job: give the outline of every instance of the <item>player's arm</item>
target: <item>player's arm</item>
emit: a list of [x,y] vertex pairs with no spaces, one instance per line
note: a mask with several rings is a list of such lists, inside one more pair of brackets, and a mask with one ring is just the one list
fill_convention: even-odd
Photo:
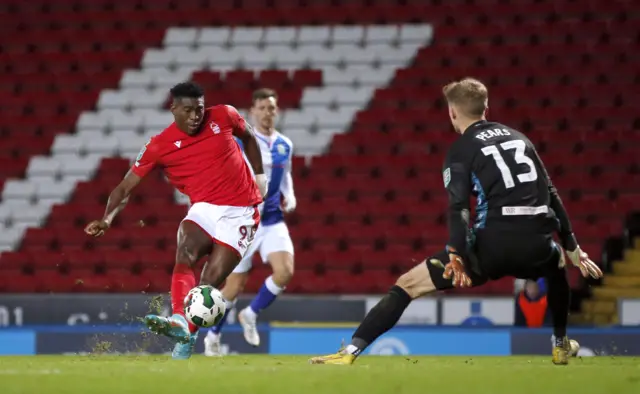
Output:
[[292,212],[296,208],[297,204],[297,200],[295,196],[293,184],[292,171],[292,166],[293,148],[291,148],[291,152],[287,163],[285,168],[285,172],[283,178],[281,182],[280,190],[282,194],[284,199],[282,208],[284,212]]
[[456,251],[461,252],[466,249],[466,239],[469,226],[470,210],[469,202],[471,195],[471,174],[468,166],[453,150],[448,153],[443,174],[443,178],[448,197],[448,214],[449,236],[448,246]]
[[92,236],[99,237],[103,235],[109,227],[119,212],[124,209],[128,201],[129,196],[134,189],[149,172],[155,167],[156,161],[156,147],[152,145],[152,139],[142,148],[134,164],[122,180],[112,191],[109,196],[106,208],[102,219],[93,221],[86,226],[85,233]]
[[88,235],[98,237],[102,236],[109,227],[119,212],[121,212],[125,207],[127,203],[131,192],[140,182],[143,178],[129,170],[122,181],[113,189],[109,196],[105,212],[102,219],[93,221],[86,226],[85,231]]
[[549,205],[551,209],[553,209],[560,224],[560,230],[558,234],[563,247],[568,250],[575,250],[577,246],[577,243],[568,214],[560,197],[556,188],[553,184],[542,161],[534,147],[530,146],[534,154],[534,159],[548,183],[548,188],[550,197],[550,201]]
[[102,220],[109,225],[113,222],[118,213],[122,211],[127,204],[130,194],[137,185],[141,182],[142,178],[129,170],[123,179],[113,190],[110,194],[108,200],[104,215]]
[[[603,274],[599,267],[592,261],[586,253],[582,251],[578,244],[570,222],[568,214],[557,191],[550,178],[543,163],[534,147],[530,146],[534,154],[534,159],[540,170],[547,179],[550,197],[549,207],[553,209],[560,224],[560,229],[558,233],[562,246],[566,251],[569,258],[572,264],[580,269],[582,275],[585,277],[601,278]],[[561,252],[560,266],[565,266],[565,256]]]
[[449,152],[446,159],[443,174],[444,184],[448,194],[448,213],[449,239],[447,245],[447,251],[449,252],[450,262],[445,269],[445,278],[453,278],[454,287],[463,287],[470,286],[471,282],[464,270],[461,254],[465,252],[467,247],[467,235],[469,226],[470,214],[470,209],[469,202],[471,195],[471,180],[470,165],[468,161],[460,151],[459,147],[454,146]]
[[253,170],[258,187],[263,197],[266,196],[267,190],[267,180],[264,172],[261,153],[255,134],[251,125],[243,119],[234,107],[227,106],[228,112],[233,128],[233,135],[241,141],[246,156]]

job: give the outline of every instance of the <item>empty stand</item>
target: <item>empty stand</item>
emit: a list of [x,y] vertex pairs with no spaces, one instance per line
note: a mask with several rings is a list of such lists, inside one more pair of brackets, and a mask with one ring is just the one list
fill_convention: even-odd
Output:
[[[582,247],[597,257],[604,238],[620,233],[623,213],[639,208],[640,121],[632,94],[640,82],[638,16],[626,12],[625,2],[515,1],[436,2],[375,0],[313,1],[258,2],[218,0],[215,7],[229,12],[211,13],[208,2],[186,0],[176,9],[175,2],[76,1],[66,0],[25,2],[9,0],[0,4],[0,58],[4,73],[0,78],[0,188],[0,249],[0,291],[8,292],[151,292],[168,290],[174,255],[176,229],[187,208],[176,202],[175,193],[158,173],[150,174],[104,239],[87,239],[81,230],[88,220],[101,216],[110,189],[120,180],[144,142],[173,120],[166,110],[168,88],[178,82],[192,78],[207,88],[207,103],[225,103],[247,109],[252,90],[260,86],[278,89],[282,110],[278,125],[293,141],[298,158],[293,162],[299,209],[288,218],[296,249],[296,276],[287,291],[318,293],[380,293],[386,291],[400,273],[442,246],[448,235],[444,216],[447,203],[440,172],[444,153],[456,136],[450,128],[439,88],[453,78],[472,75],[484,80],[490,87],[490,116],[524,131],[535,141],[570,214]],[[507,279],[463,293],[511,294],[513,280]],[[247,290],[256,290],[267,269],[258,264]],[[573,286],[580,286],[575,270],[571,271]]]

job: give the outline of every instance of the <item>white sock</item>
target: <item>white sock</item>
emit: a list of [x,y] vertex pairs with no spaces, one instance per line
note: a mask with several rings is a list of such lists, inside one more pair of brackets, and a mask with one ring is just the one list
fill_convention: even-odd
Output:
[[356,353],[359,349],[355,346],[351,344],[350,344],[345,348],[346,353],[351,354],[352,354]]
[[283,292],[284,288],[278,286],[273,279],[273,276],[269,276],[265,281],[265,285],[270,292],[274,295],[278,295]]
[[244,309],[243,313],[249,318],[255,320],[257,319],[257,315],[250,306],[248,306]]

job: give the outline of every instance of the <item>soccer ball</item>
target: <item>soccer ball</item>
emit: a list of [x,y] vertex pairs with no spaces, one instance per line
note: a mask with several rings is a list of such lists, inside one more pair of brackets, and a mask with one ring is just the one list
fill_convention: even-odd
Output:
[[575,357],[577,356],[580,349],[580,345],[579,344],[576,340],[572,339],[570,339],[570,349],[569,356],[571,357]]
[[219,323],[226,311],[226,303],[220,291],[212,286],[206,285],[202,285],[191,289],[185,298],[184,303],[185,311],[185,315],[188,320],[195,325],[201,327],[212,327]]

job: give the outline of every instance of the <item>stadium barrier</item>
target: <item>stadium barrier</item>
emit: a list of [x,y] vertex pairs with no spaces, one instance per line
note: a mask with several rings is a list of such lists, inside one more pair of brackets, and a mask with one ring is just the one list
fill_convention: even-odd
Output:
[[[80,297],[76,295],[13,295],[1,294],[0,299],[0,327],[7,327],[29,325],[57,325],[102,324],[111,325],[136,323],[140,317],[150,313],[159,313],[168,316],[170,309],[170,298],[164,295],[120,294],[84,294]],[[514,325],[514,298],[504,297],[491,298],[475,297],[429,297],[416,300],[408,307],[400,320],[400,324],[433,325],[447,324],[452,325]],[[289,296],[281,296],[276,302],[261,314],[260,320],[267,322],[279,321],[348,323],[362,320],[367,312],[379,301],[380,296]],[[250,303],[252,296],[241,296],[235,308],[239,310]],[[230,323],[236,317],[232,312]]]
[[[365,353],[375,355],[448,355],[473,356],[548,355],[551,347],[551,330],[496,327],[490,328],[415,326],[399,326],[380,338]],[[77,326],[36,326],[0,329],[0,355],[66,354],[71,355],[96,354],[170,354],[172,344],[164,338],[151,334],[138,325],[122,326]],[[354,328],[343,325],[336,327],[326,325],[310,326],[278,326],[260,325],[261,344],[257,349],[246,344],[239,326],[230,324],[223,332],[222,340],[224,352],[228,354],[239,354],[256,353],[280,355],[305,355],[329,353],[337,350],[343,341],[348,343]],[[611,356],[640,356],[640,328],[583,329],[570,329],[570,335],[582,344],[580,356],[606,355]],[[203,353],[203,332],[196,345],[196,352]]]

